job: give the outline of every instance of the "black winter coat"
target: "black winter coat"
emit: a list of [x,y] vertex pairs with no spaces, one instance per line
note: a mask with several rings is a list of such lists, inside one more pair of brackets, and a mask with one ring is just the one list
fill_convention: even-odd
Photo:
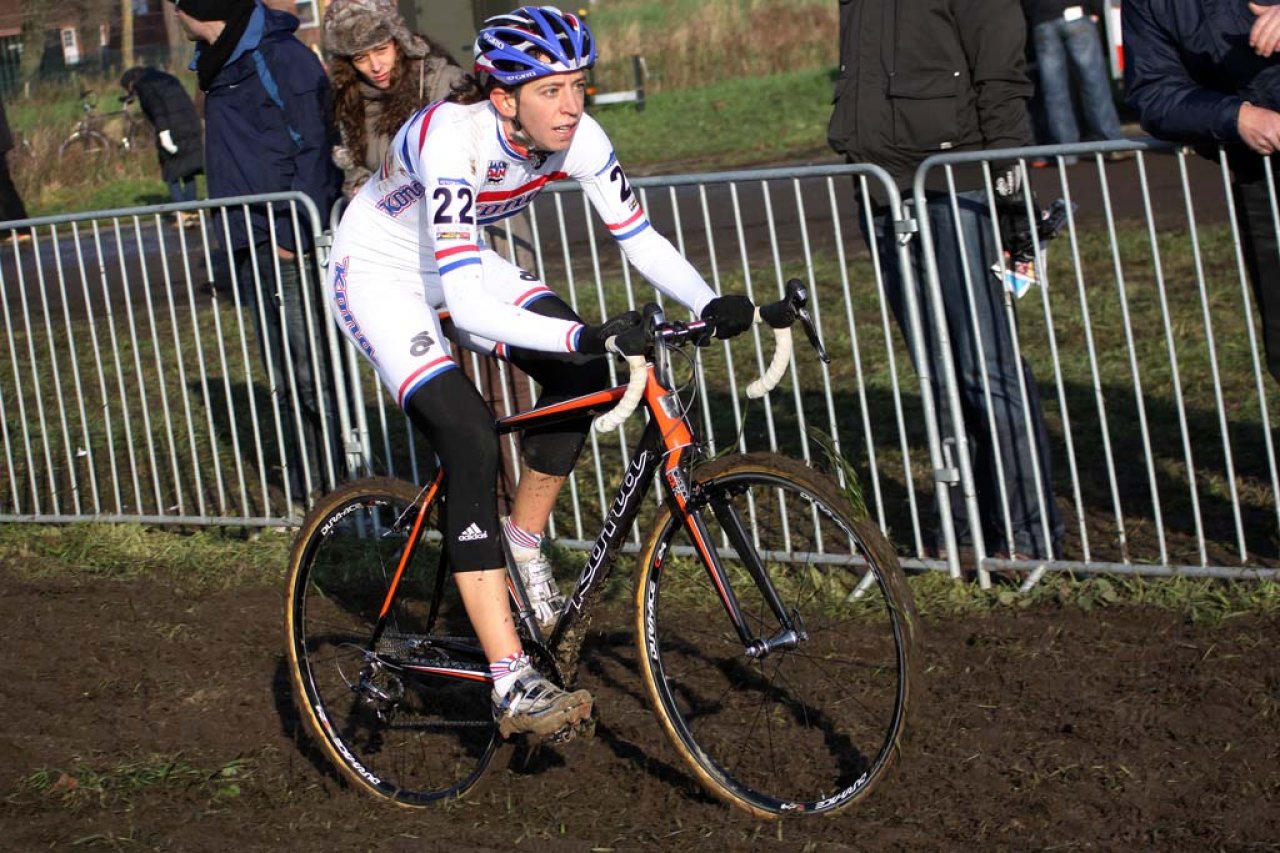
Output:
[[3,100],[0,100],[0,156],[12,149],[14,146],[13,138],[4,107]]
[[[192,98],[178,79],[156,69],[149,68],[133,87],[142,110],[153,126],[158,154],[164,180],[169,183],[204,172],[204,161],[201,123]],[[172,154],[165,150],[160,141],[160,132],[169,131],[178,151]]]
[[[1025,72],[1025,20],[1016,0],[840,0],[840,66],[828,136],[831,147],[853,162],[871,162],[886,169],[902,189],[908,187],[917,165],[932,154],[1031,145],[1032,137],[1026,103],[1033,91]],[[972,188],[982,184],[976,169],[962,181]],[[940,169],[935,171],[934,180],[945,180]]]

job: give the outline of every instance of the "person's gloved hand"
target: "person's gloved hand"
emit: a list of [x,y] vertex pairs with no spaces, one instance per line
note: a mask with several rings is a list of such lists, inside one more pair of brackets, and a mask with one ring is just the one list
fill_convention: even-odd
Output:
[[649,338],[643,323],[639,323],[619,333],[612,338],[612,350],[624,356],[644,355],[649,344]]
[[1042,218],[1042,213],[1035,195],[1031,190],[1031,213],[1028,215],[1027,196],[1028,189],[1023,180],[1025,173],[1020,163],[1015,162],[999,168],[993,167],[993,185],[997,218],[1003,250],[1013,256],[1024,254],[1033,248],[1037,225]]
[[584,324],[578,333],[575,351],[588,354],[604,354],[606,350],[606,343],[609,338],[620,335],[632,329],[639,328],[641,323],[641,316],[639,312],[631,310],[597,325]]
[[732,294],[717,297],[706,304],[701,313],[701,319],[714,327],[715,338],[726,339],[741,334],[750,328],[754,321],[755,307],[751,300],[745,296]]
[[163,149],[170,154],[176,154],[180,150],[172,138],[171,130],[166,129],[159,132],[159,141]]

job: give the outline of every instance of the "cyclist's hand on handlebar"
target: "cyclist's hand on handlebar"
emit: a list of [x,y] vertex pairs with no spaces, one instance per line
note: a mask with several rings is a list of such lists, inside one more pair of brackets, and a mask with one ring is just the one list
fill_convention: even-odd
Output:
[[755,306],[748,297],[734,294],[715,297],[702,310],[700,319],[714,327],[715,338],[724,339],[733,337],[748,330],[755,321]]
[[796,304],[789,297],[774,303],[762,304],[759,308],[761,320],[773,329],[789,328],[796,320],[798,315]]
[[642,325],[637,325],[621,332],[607,341],[607,348],[611,351],[623,356],[644,356],[649,343],[649,338],[646,328]]
[[575,348],[577,352],[588,354],[605,354],[606,344],[609,338],[621,335],[631,329],[639,329],[642,317],[638,311],[631,310],[610,319],[600,325],[584,325],[579,332]]

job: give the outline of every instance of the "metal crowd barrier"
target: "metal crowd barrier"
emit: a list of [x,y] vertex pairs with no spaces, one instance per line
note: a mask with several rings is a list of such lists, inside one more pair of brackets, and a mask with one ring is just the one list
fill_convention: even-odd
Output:
[[[199,203],[104,211],[7,223],[21,238],[7,240],[0,252],[0,318],[10,357],[0,373],[0,432],[7,470],[0,486],[0,521],[114,521],[214,525],[273,525],[299,516],[311,495],[332,487],[352,470],[339,437],[349,432],[341,376],[321,384],[314,406],[300,404],[299,377],[340,367],[338,336],[314,285],[295,290],[300,311],[284,310],[276,283],[290,277],[315,284],[315,252],[288,260],[271,250],[283,243],[300,245],[322,233],[315,205],[300,194],[275,194]],[[212,214],[221,209],[246,214],[255,208],[271,214],[269,234],[245,234],[247,243],[265,237],[269,250],[242,263],[222,246],[233,245],[232,219]],[[293,319],[299,324],[294,336],[272,335],[264,347],[264,330]]]
[[[1035,492],[1031,514],[1043,519],[1055,501],[1066,525],[1057,553],[1038,560],[1025,585],[1034,584],[1047,569],[1161,575],[1182,574],[1248,578],[1275,577],[1279,485],[1271,431],[1276,397],[1262,355],[1225,157],[1217,164],[1175,146],[1147,140],[934,156],[922,164],[914,180],[912,209],[925,209],[931,187],[943,182],[944,228],[954,229],[965,197],[956,177],[967,168],[983,172],[976,194],[998,259],[1002,254],[995,181],[1010,164],[1035,193],[1021,196],[1024,216],[1033,216],[1032,197],[1044,208],[1058,197],[1067,216],[1063,233],[1049,242],[1034,241],[1031,254],[1039,282],[1018,298],[1002,288],[1000,312],[1015,333],[1009,362],[1025,358],[1035,378],[1011,369],[1018,386],[1002,385],[989,369],[970,383],[970,398],[962,402],[964,379],[947,346],[940,386],[952,410],[965,413],[965,429],[947,432],[947,476],[939,476],[940,507],[950,489],[960,489],[967,517],[998,516],[986,529],[973,524],[972,546],[981,568],[1026,567],[1028,563],[990,557],[983,535],[999,537],[1020,525],[1009,464],[1030,466],[1025,475]],[[944,278],[937,265],[944,242],[935,240],[929,216],[918,221],[926,267],[927,321],[941,341],[956,333],[957,318],[945,323]],[[1034,427],[1031,384],[1036,382],[1049,439],[1047,453],[1037,453],[1029,440],[1019,452],[1009,430]],[[1004,468],[984,490],[973,468],[976,439]],[[1000,394],[1017,402],[1013,428],[999,424]],[[950,568],[959,571],[954,530],[947,530]],[[1045,525],[1032,524],[1044,544],[1051,536]],[[1045,489],[1039,472],[1052,470],[1052,489]],[[1270,181],[1272,219],[1277,222],[1274,180]],[[982,340],[978,329],[968,328],[960,336]],[[981,292],[966,272],[965,291]],[[992,280],[1008,271],[1001,263]]]
[[[925,163],[915,193],[904,202],[886,174],[870,166],[835,166],[636,179],[632,183],[651,218],[717,289],[769,300],[794,276],[809,283],[832,365],[797,350],[789,380],[767,400],[748,402],[741,390],[768,357],[768,339],[754,334],[706,348],[688,368],[702,377],[699,422],[713,451],[776,449],[831,467],[850,488],[858,488],[873,520],[896,540],[909,566],[962,573],[971,557],[981,571],[1008,565],[978,529],[970,544],[957,541],[950,497],[956,491],[970,518],[980,518],[979,495],[998,494],[1000,527],[1011,528],[1007,493],[975,485],[969,436],[992,425],[970,418],[961,431],[938,418],[938,406],[964,412],[953,364],[935,378],[922,352],[908,353],[887,289],[887,264],[903,272],[904,321],[947,340],[938,270],[926,263],[916,282],[909,253],[936,238],[923,210],[925,181],[973,162],[1016,163],[1043,203],[1061,196],[1074,205],[1064,234],[1035,249],[1041,284],[1001,305],[1040,388],[1048,431],[1051,489],[1035,495],[1040,508],[1055,500],[1067,523],[1060,552],[1037,569],[1272,578],[1278,515],[1270,407],[1225,170],[1183,151],[1149,143],[1114,143],[937,157]],[[303,289],[304,348],[260,347],[257,322],[266,312],[279,311],[273,253],[245,278],[222,247],[230,236],[215,209],[264,203],[289,210],[292,230],[316,235],[320,263],[327,245],[317,210],[293,194],[9,222],[35,238],[0,251],[0,295],[11,366],[0,370],[0,422],[8,473],[0,484],[0,521],[135,520],[159,524],[292,525],[314,496],[348,477],[374,472],[421,480],[434,460],[352,347],[343,345],[318,288]],[[576,186],[556,185],[532,207],[533,270],[588,318],[662,299],[634,274]],[[593,435],[553,521],[553,535],[569,546],[588,545],[623,454],[641,426],[633,422],[610,436]],[[299,364],[324,377],[320,401],[299,403]],[[893,237],[887,246],[864,238],[883,202]],[[1103,156],[1119,146],[1142,153],[1114,163]],[[199,211],[195,227],[178,228],[180,210]],[[514,410],[508,395],[492,398],[500,415]],[[992,169],[982,184],[993,206]],[[1050,169],[1029,168],[1038,157],[1049,157]],[[500,385],[529,382],[503,372]]]

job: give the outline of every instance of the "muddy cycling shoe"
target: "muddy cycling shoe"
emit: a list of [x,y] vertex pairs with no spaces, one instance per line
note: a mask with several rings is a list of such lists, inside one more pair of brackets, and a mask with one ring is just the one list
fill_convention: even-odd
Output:
[[527,734],[551,739],[564,731],[589,719],[593,705],[593,698],[587,690],[579,690],[570,692],[560,689],[529,665],[516,674],[514,683],[504,697],[492,696],[495,717],[501,735],[505,738],[517,734]]

